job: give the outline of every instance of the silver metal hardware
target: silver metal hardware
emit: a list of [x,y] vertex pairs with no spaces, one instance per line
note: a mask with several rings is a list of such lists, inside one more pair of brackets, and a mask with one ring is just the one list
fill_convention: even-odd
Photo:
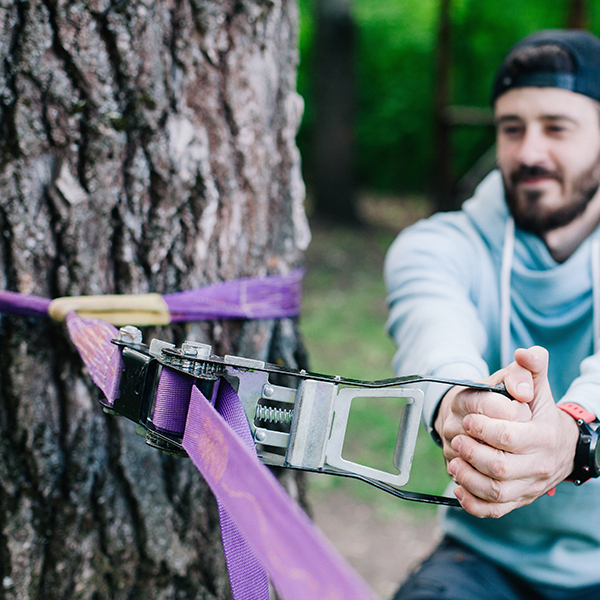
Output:
[[197,342],[189,341],[185,341],[182,345],[182,352],[187,356],[192,356],[200,359],[204,359],[209,358],[212,352],[212,346],[207,344]]
[[175,344],[169,343],[165,341],[159,340],[155,338],[151,340],[149,350],[149,354],[155,358],[160,359],[162,358],[164,349],[171,349],[175,348]]
[[142,344],[143,336],[141,330],[131,325],[121,327],[118,331],[118,335],[117,339],[120,341],[131,344]]
[[[214,356],[210,345],[187,341],[179,348],[160,340],[152,340],[149,348],[143,345],[134,328],[122,328],[115,343],[121,346],[126,367],[121,377],[122,396],[114,403],[113,411],[136,422],[136,431],[144,435],[147,443],[168,453],[185,455],[180,438],[157,430],[152,420],[154,396],[161,369],[168,368],[180,371],[195,378],[197,386],[209,397],[218,378],[223,377],[236,389],[246,415],[259,457],[264,464],[357,478],[404,499],[441,504],[458,505],[456,499],[409,492],[398,489],[408,481],[415,448],[423,402],[423,393],[419,388],[420,383],[428,381],[467,386],[508,395],[503,386],[492,387],[482,384],[459,380],[443,380],[416,376],[368,382],[309,373],[238,356]],[[397,399],[401,408],[396,447],[388,472],[347,460],[344,450],[352,402],[359,398],[368,399],[378,397]],[[285,376],[285,381],[291,382],[289,387],[273,384],[269,378],[273,375]]]

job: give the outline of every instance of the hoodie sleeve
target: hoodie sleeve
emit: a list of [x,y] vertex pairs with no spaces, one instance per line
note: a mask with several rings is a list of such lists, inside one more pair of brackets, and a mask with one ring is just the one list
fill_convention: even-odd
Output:
[[557,404],[569,402],[573,402],[580,405],[590,412],[600,417],[600,351],[596,351],[595,353],[582,361],[580,368],[580,376],[575,379],[563,397]]
[[[396,239],[387,254],[384,270],[390,311],[387,327],[398,348],[393,362],[397,375],[429,375],[439,377],[474,380],[486,377],[490,371],[482,355],[489,344],[482,316],[493,311],[493,307],[486,308],[490,298],[498,297],[496,293],[484,293],[485,288],[495,284],[489,274],[495,272],[491,265],[483,263],[490,258],[479,235],[474,234],[464,213],[445,213],[433,217],[407,229]],[[425,389],[424,422],[431,432],[432,419],[440,399],[449,387],[438,384],[428,384]]]

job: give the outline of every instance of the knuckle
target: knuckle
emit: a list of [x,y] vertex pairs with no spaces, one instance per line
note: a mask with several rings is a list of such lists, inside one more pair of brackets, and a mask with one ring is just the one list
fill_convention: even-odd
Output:
[[512,447],[514,438],[512,430],[504,426],[499,429],[498,436],[498,441],[501,447],[505,448],[508,447]]
[[502,508],[501,506],[492,504],[490,512],[489,517],[494,519],[498,519],[503,516],[506,512],[506,511],[503,506]]
[[471,463],[473,459],[475,454],[475,450],[471,442],[470,444],[468,439],[460,446],[460,455],[466,462]]
[[541,478],[548,478],[552,476],[556,472],[557,468],[554,461],[548,460],[542,460],[544,459],[538,461],[536,471],[537,476]]
[[490,464],[490,468],[491,472],[498,480],[502,480],[506,479],[508,467],[506,457],[503,453],[498,453],[498,455],[493,458]]
[[502,503],[504,499],[504,490],[501,482],[494,479],[492,479],[491,482],[489,494],[490,500],[495,503]]
[[462,404],[462,413],[465,414],[475,413],[476,414],[481,414],[482,412],[481,392],[473,389],[463,389],[460,395],[460,400]]
[[448,467],[449,467],[450,462],[457,456],[456,452],[449,446],[445,444],[443,451],[444,458]]

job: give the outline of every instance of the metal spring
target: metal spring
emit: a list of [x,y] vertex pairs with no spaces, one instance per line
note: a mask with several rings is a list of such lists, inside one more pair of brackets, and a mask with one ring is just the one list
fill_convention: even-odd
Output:
[[255,415],[255,419],[272,423],[290,424],[292,422],[293,414],[293,410],[257,405]]

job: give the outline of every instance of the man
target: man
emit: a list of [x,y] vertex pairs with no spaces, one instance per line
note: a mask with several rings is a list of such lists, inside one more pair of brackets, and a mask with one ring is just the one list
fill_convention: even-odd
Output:
[[581,31],[545,31],[526,38],[509,52],[497,74],[492,97],[497,127],[497,170],[488,176],[459,212],[436,215],[402,232],[389,251],[385,268],[390,307],[389,330],[399,347],[394,364],[399,375],[414,373],[492,382],[504,381],[515,402],[497,394],[432,384],[426,388],[424,421],[441,447],[462,508],[445,510],[442,520],[445,539],[429,560],[400,589],[395,599],[600,599],[600,481],[595,447],[597,442],[596,415],[600,415],[600,83],[600,39]]

